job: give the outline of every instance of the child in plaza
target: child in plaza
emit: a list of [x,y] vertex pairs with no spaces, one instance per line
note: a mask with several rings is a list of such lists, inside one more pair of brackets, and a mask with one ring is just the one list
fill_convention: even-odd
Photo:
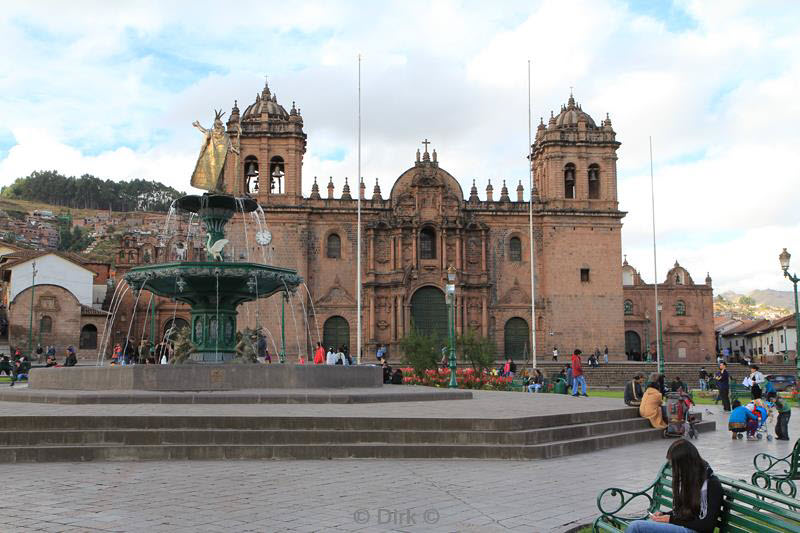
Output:
[[777,396],[776,392],[770,392],[767,397],[768,402],[773,403],[778,413],[777,421],[775,427],[776,440],[790,440],[788,433],[788,425],[791,414],[791,407],[789,403]]
[[755,433],[758,427],[758,416],[753,413],[750,409],[741,405],[741,403],[736,399],[733,403],[728,425],[734,440],[737,438],[737,433],[747,432],[747,440],[755,440]]

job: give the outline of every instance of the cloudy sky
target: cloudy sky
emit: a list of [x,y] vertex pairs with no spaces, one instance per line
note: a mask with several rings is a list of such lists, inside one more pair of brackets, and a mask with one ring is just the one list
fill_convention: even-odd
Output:
[[0,185],[43,168],[115,179],[149,178],[186,190],[201,138],[190,122],[211,123],[213,107],[229,109],[237,98],[242,110],[263,86],[265,73],[280,102],[288,108],[294,100],[301,109],[309,139],[304,169],[304,188],[307,194],[316,175],[323,186],[332,175],[339,195],[344,178],[356,175],[356,56],[362,53],[363,172],[370,192],[377,177],[386,196],[394,179],[411,164],[420,140],[430,138],[442,164],[468,189],[475,178],[482,195],[489,178],[497,190],[505,178],[511,190],[526,174],[527,112],[526,61],[533,61],[533,111],[535,123],[566,102],[571,86],[583,109],[599,120],[609,113],[622,144],[618,164],[620,207],[626,211],[622,248],[647,281],[653,280],[648,137],[653,136],[656,184],[656,215],[660,279],[676,259],[700,282],[710,271],[716,290],[790,289],[781,276],[776,255],[787,246],[800,264],[800,166],[791,156],[800,147],[800,2],[563,0],[484,2],[256,1],[220,7],[221,2],[8,2],[0,14]]

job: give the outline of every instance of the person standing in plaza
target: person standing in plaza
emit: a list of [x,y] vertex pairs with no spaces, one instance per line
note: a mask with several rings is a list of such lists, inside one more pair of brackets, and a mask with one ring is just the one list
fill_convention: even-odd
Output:
[[608,347],[609,346],[605,345],[603,354],[604,364],[608,364],[608,356],[609,352]]
[[700,371],[699,372],[699,383],[701,391],[703,391],[707,390],[708,373],[707,372],[704,367],[701,367]]
[[318,341],[316,345],[314,357],[314,365],[325,364],[325,351],[323,347],[321,342]]
[[42,355],[44,354],[44,350],[41,344],[37,344],[37,347],[35,351],[36,355],[36,360],[37,362],[41,361]]
[[727,369],[727,365],[724,361],[719,364],[719,370],[715,376],[717,384],[719,395],[722,402],[724,411],[730,411],[729,383],[730,377]]
[[[579,349],[575,349],[572,357],[572,361],[573,389],[572,396],[581,396],[588,397],[587,390],[587,386],[582,367],[581,358],[582,351]],[[583,392],[579,394],[579,386]]]
[[777,396],[776,392],[770,392],[767,397],[768,401],[774,402],[778,415],[775,428],[776,439],[786,441],[790,440],[788,433],[788,425],[791,415],[791,405],[785,400]]
[[552,353],[553,361],[557,361],[558,359],[558,350],[556,346],[554,346],[553,349]]
[[337,360],[336,353],[334,347],[330,347],[327,353],[326,362],[327,365],[335,365]]

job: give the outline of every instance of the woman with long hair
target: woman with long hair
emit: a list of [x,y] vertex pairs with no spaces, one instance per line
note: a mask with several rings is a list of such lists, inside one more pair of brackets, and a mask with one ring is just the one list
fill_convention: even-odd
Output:
[[673,510],[666,513],[658,512],[651,514],[647,520],[638,520],[631,523],[626,531],[630,533],[713,533],[722,504],[723,496],[721,484],[706,461],[701,458],[695,446],[687,440],[679,439],[672,444],[667,452],[667,459],[670,463],[672,475]]

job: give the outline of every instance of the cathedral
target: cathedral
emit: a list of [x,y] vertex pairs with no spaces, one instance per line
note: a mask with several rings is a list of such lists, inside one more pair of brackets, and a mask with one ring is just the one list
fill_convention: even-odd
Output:
[[[401,356],[399,341],[413,329],[447,340],[448,310],[444,291],[449,267],[455,268],[455,328],[458,335],[470,328],[495,342],[498,358],[531,359],[531,323],[535,320],[537,357],[548,356],[555,347],[563,354],[579,348],[586,352],[607,346],[611,359],[621,360],[655,346],[656,335],[645,334],[656,325],[643,317],[648,304],[643,282],[623,282],[621,239],[623,213],[618,206],[616,166],[618,143],[609,115],[598,124],[570,95],[565,106],[538,125],[533,148],[533,255],[529,230],[529,203],[524,200],[525,184],[499,183],[499,196],[490,181],[482,196],[473,183],[466,195],[459,179],[446,171],[446,160],[424,140],[420,149],[409,152],[409,168],[401,172],[385,197],[377,182],[368,195],[365,183],[344,183],[338,195],[332,180],[320,187],[315,178],[308,198],[303,196],[303,159],[307,146],[303,117],[294,104],[287,112],[267,86],[242,113],[235,103],[225,128],[239,154],[230,153],[224,167],[224,190],[232,195],[249,195],[260,202],[271,236],[269,263],[297,270],[306,284],[285,308],[287,356],[308,355],[320,338],[326,347],[346,345],[356,354],[356,260],[362,264],[362,353],[369,362],[379,344],[387,345],[390,356]],[[697,322],[687,326],[684,312],[678,332],[696,335],[680,345],[680,357],[692,361],[714,349],[711,309],[698,309],[710,301],[704,291],[697,303],[686,295]],[[239,327],[264,325],[274,342],[281,330],[279,296],[273,296],[274,303],[245,304],[239,312]],[[184,310],[165,300],[154,313],[166,324],[189,317]],[[362,233],[361,258],[357,257],[357,195],[361,195]],[[202,247],[188,245],[189,259],[200,258]],[[122,249],[120,258],[141,257],[144,252]],[[240,217],[230,223],[229,237],[237,224],[248,224]],[[531,288],[531,256],[534,262],[535,290]],[[536,317],[531,317],[531,297],[535,297]],[[238,243],[232,253],[252,244]],[[670,288],[659,286],[666,296]]]
[[[349,344],[354,353],[356,318],[356,193],[362,197],[362,296],[364,353],[373,353],[376,345],[387,344],[390,353],[397,353],[396,343],[412,329],[446,338],[447,318],[444,289],[448,267],[456,268],[455,321],[457,334],[471,327],[496,342],[498,354],[522,360],[530,357],[531,309],[529,203],[523,200],[524,184],[499,184],[499,196],[490,182],[482,200],[474,184],[467,193],[427,143],[409,158],[409,168],[399,174],[386,198],[377,184],[368,196],[365,184],[346,183],[338,196],[331,181],[324,195],[315,181],[309,198],[303,197],[303,158],[307,142],[302,115],[294,106],[287,112],[267,86],[243,112],[233,107],[226,129],[240,152],[238,165],[226,165],[224,182],[228,193],[253,195],[263,207],[273,238],[275,264],[296,269],[307,283],[325,346]],[[623,299],[621,276],[621,222],[625,213],[619,210],[616,186],[617,137],[608,118],[598,125],[571,97],[558,114],[538,126],[533,151],[536,326],[539,354],[549,353],[555,345],[563,351],[607,345],[611,354],[624,354]]]

